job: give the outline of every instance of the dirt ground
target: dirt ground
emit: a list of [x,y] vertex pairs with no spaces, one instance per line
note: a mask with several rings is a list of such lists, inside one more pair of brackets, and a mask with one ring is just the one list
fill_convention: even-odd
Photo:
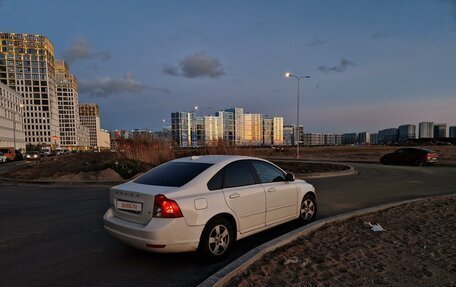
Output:
[[26,165],[6,173],[2,173],[2,177],[23,180],[45,180],[68,181],[97,180],[123,180],[114,170],[110,169],[117,158],[115,154],[109,153],[76,153],[78,154],[73,154],[43,158],[42,160],[33,162],[29,165]]
[[[227,286],[456,286],[456,196],[437,199],[432,199],[393,208],[384,211],[363,216],[325,227],[267,254],[241,274],[231,280]],[[365,223],[378,223],[387,231],[374,233]]]

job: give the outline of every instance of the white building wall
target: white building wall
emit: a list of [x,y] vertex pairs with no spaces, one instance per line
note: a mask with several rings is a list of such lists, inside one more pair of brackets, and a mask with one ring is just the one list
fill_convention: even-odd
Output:
[[22,112],[23,106],[23,99],[21,95],[2,83],[0,83],[0,147],[13,147],[16,149],[21,149],[25,151],[26,146]]

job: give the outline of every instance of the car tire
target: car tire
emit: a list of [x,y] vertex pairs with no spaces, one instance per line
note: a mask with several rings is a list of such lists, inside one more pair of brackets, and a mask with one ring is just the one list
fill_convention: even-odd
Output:
[[426,164],[421,160],[416,160],[415,163],[416,166],[423,166]]
[[388,159],[382,159],[382,161],[381,161],[383,165],[388,165],[389,163]]
[[229,222],[225,219],[221,217],[217,217],[217,218],[210,220],[206,225],[202,233],[200,240],[199,247],[199,251],[202,256],[206,259],[212,261],[217,261],[221,260],[226,257],[234,241],[233,228]]
[[308,224],[314,220],[317,214],[317,205],[316,200],[314,196],[309,194],[306,194],[303,199],[301,203],[300,210],[299,220],[302,225]]

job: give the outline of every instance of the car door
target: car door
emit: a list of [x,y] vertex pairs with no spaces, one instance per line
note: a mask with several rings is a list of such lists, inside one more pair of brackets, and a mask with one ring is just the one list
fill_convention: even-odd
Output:
[[296,216],[298,209],[298,196],[297,187],[295,182],[286,181],[284,172],[273,165],[265,161],[253,160],[251,162],[258,178],[265,190],[266,196],[266,225],[271,225],[282,221],[286,221]]
[[236,215],[239,223],[239,233],[245,233],[265,226],[266,202],[264,187],[256,181],[252,168],[247,160],[240,160],[229,164],[224,169],[224,176],[223,191],[226,203],[229,207]]

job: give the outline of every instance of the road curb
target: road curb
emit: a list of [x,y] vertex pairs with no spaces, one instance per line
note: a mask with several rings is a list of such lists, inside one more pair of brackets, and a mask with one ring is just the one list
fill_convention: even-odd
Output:
[[316,173],[311,173],[309,174],[305,173],[295,174],[295,177],[301,179],[309,179],[318,178],[333,177],[342,176],[355,175],[359,173],[354,167],[350,165],[337,162],[329,162],[315,161],[311,161],[295,159],[267,159],[272,161],[281,162],[279,161],[288,162],[302,162],[309,163],[330,164],[344,166],[348,167],[348,169],[346,170],[328,172]]
[[324,219],[319,220],[290,232],[263,244],[251,250],[242,256],[214,274],[198,285],[198,287],[207,287],[212,286],[219,287],[224,286],[234,277],[238,274],[244,271],[265,254],[273,251],[293,241],[298,238],[309,234],[327,225],[347,220],[356,217],[385,210],[402,205],[431,199],[435,199],[456,196],[456,194],[452,194],[448,195],[442,195],[396,202],[390,203],[368,208],[350,212]]

